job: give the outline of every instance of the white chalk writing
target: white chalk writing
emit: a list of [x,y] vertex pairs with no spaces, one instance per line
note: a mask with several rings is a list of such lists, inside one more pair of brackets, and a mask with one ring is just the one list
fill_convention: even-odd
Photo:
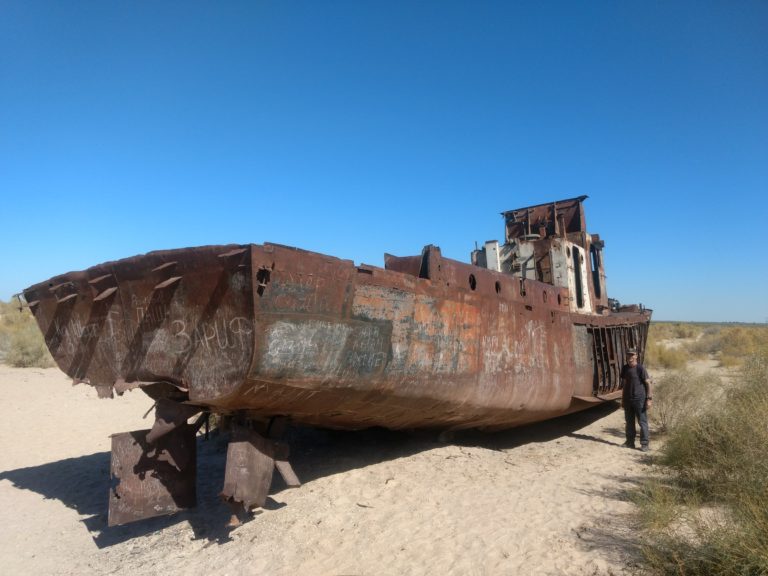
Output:
[[244,317],[236,317],[229,320],[225,318],[215,319],[209,322],[196,322],[193,328],[188,328],[187,321],[178,319],[171,322],[171,333],[174,339],[173,344],[173,351],[178,354],[188,353],[193,348],[209,352],[216,349],[221,350],[237,348],[243,349],[250,346],[250,339],[246,338],[253,332],[250,321]]

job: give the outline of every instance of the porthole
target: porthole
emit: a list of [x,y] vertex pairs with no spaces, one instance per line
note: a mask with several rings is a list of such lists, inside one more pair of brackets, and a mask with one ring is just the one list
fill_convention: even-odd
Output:
[[476,279],[474,275],[472,274],[470,274],[469,279],[469,283],[471,290],[475,290],[476,288]]
[[496,281],[495,284],[495,289],[497,294],[500,294],[501,290],[501,285],[499,281]]

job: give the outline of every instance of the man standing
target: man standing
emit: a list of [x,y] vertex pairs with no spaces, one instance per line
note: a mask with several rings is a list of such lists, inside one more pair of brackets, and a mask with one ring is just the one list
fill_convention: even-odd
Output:
[[623,386],[622,403],[625,412],[626,432],[626,440],[624,447],[635,448],[636,429],[635,420],[640,424],[640,435],[641,451],[646,452],[649,448],[649,432],[647,414],[652,402],[652,396],[651,389],[652,383],[645,367],[639,364],[636,350],[628,349],[626,358],[627,362],[622,368],[621,377]]

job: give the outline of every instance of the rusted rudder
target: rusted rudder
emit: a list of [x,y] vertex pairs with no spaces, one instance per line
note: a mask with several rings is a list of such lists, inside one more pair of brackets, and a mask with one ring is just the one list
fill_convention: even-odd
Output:
[[299,487],[300,482],[288,461],[288,445],[264,437],[246,426],[234,425],[232,431],[232,437],[228,447],[224,486],[220,496],[230,507],[233,515],[229,525],[239,525],[238,516],[254,508],[263,507],[266,502],[275,469],[279,472],[289,487]]

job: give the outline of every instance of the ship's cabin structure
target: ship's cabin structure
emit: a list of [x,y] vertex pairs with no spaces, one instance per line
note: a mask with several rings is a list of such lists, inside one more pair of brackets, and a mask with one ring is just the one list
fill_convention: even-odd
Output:
[[505,222],[505,242],[487,241],[482,248],[474,250],[471,255],[472,263],[491,270],[507,273],[525,280],[535,280],[568,289],[570,312],[599,315],[609,313],[616,303],[608,299],[602,253],[604,245],[598,234],[589,234],[586,229],[583,201],[588,198],[584,196],[502,212]]

